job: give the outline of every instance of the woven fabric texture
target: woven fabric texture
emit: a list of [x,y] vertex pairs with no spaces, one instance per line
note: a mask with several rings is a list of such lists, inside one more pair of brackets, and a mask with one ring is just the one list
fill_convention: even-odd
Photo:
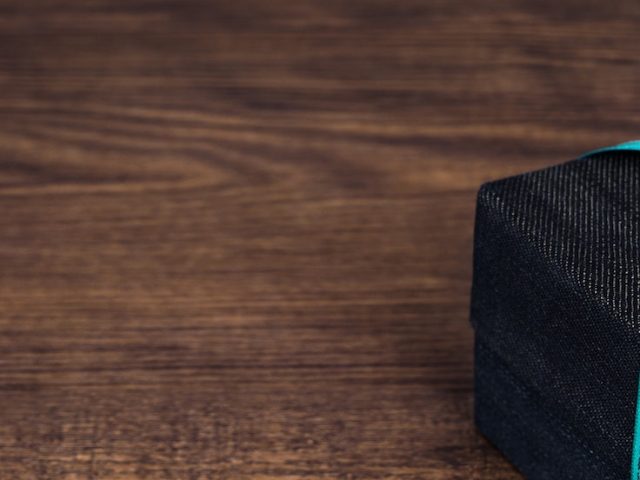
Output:
[[471,315],[476,334],[476,419],[479,427],[529,479],[629,480],[640,356],[640,152],[614,151],[599,153],[558,166],[486,184],[478,194]]

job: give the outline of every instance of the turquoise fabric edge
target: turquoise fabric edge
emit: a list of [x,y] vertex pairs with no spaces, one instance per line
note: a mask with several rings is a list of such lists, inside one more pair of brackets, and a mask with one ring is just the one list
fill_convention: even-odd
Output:
[[[589,151],[583,154],[580,158],[585,158],[595,154],[601,153],[609,151],[640,151],[640,140],[634,140],[611,146],[604,147]],[[633,479],[636,480],[636,478]]]
[[634,429],[632,453],[631,468],[631,480],[639,480],[640,476],[640,376],[639,374],[638,385],[638,391],[636,403],[636,412]]

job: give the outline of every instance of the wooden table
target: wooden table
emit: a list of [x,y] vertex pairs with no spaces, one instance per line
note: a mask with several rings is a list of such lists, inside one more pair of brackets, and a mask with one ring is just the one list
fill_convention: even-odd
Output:
[[0,479],[465,479],[507,480],[521,478],[475,430],[472,419],[472,337],[468,314],[475,191],[482,182],[567,160],[581,151],[637,136],[640,117],[638,79],[640,7],[637,2],[310,0],[233,1],[132,0],[0,1]]

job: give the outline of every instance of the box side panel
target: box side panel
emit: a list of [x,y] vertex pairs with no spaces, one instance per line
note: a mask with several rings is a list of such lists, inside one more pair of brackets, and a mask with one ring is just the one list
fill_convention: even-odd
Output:
[[[535,398],[540,412],[548,412],[552,429],[556,424],[572,434],[570,439],[549,432],[543,435],[518,419],[533,414],[517,410],[527,408],[527,403],[508,397],[512,389],[504,388],[505,402],[500,416],[511,419],[511,427],[520,432],[521,445],[536,441],[549,450],[544,456],[521,453],[515,437],[510,441],[501,440],[499,422],[480,407],[487,404],[492,387],[491,369],[482,364],[487,358],[478,354],[477,399],[479,407],[478,425],[520,468],[540,462],[557,465],[567,465],[566,475],[578,468],[579,453],[567,454],[563,449],[589,453],[601,478],[628,478],[634,421],[637,369],[633,366],[620,370],[617,346],[631,341],[608,317],[608,311],[574,284],[552,260],[536,247],[511,214],[511,205],[505,207],[501,189],[514,187],[507,182],[486,185],[479,193],[477,214],[471,316],[478,340],[502,359],[502,364],[508,366],[510,376],[517,379]],[[542,470],[536,470],[530,478],[546,478]]]

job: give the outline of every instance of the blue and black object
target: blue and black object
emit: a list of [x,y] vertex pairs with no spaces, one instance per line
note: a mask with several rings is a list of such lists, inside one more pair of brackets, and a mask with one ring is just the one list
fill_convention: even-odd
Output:
[[477,200],[471,318],[475,333],[475,415],[478,428],[530,480],[639,480],[640,447],[638,409],[638,380],[640,369],[640,140],[593,151],[565,164],[485,184],[480,189]]

